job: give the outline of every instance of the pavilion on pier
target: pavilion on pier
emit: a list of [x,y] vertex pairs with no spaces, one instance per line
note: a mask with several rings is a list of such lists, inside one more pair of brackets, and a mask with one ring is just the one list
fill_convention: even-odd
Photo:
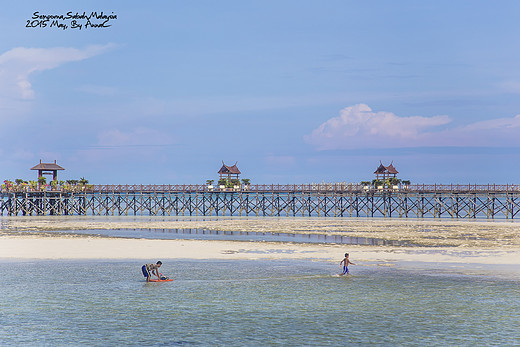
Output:
[[239,176],[241,173],[237,166],[237,162],[232,166],[227,166],[222,160],[222,166],[218,172],[219,176],[220,174],[220,179],[226,178],[230,181],[233,179],[239,179]]
[[52,175],[53,177],[53,181],[57,181],[57,171],[61,170],[65,170],[65,169],[57,164],[55,159],[54,163],[43,163],[40,159],[40,163],[32,168],[30,169],[33,170],[37,170],[38,172],[38,178],[42,177],[44,175]]
[[393,160],[390,165],[386,166],[385,166],[380,162],[379,166],[374,173],[376,175],[376,179],[379,180],[381,179],[384,180],[391,178],[395,178],[398,173],[399,173],[393,165]]

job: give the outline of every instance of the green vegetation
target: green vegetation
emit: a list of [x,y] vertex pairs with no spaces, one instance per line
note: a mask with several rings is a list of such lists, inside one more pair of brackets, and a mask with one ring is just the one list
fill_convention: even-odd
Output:
[[[241,179],[243,180],[235,179],[228,180],[230,179],[228,179],[223,178],[218,180],[218,185],[219,187],[223,186],[225,188],[233,188],[237,187],[248,186],[250,183],[250,179]],[[212,180],[208,180],[205,182],[209,185],[212,185],[214,181]]]
[[83,177],[78,180],[57,181],[53,180],[47,183],[47,177],[41,176],[36,180],[26,181],[22,179],[15,179],[14,182],[10,180],[4,180],[4,183],[0,187],[1,192],[15,192],[13,193],[22,192],[46,191],[48,190],[52,191],[75,192],[79,192],[92,189],[93,185],[89,184],[89,181]]
[[47,182],[47,180],[45,176],[40,176],[38,179],[38,183],[40,187],[42,186],[46,186]]
[[227,180],[225,179],[219,179],[218,184],[220,186],[226,186],[227,184]]
[[374,179],[371,181],[361,181],[360,183],[361,185],[366,187],[367,186],[372,187],[377,189],[380,187],[384,188],[382,189],[388,188],[392,188],[395,186],[399,186],[399,187],[411,185],[409,180],[402,180],[395,177],[390,177],[392,178],[382,179]]

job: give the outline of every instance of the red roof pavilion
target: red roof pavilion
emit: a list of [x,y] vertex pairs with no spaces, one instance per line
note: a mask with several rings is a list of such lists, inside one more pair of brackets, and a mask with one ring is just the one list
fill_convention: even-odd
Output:
[[239,174],[241,174],[240,170],[238,168],[236,163],[232,166],[228,166],[223,163],[225,162],[222,162],[222,166],[218,172],[219,175],[221,180],[225,175],[230,180],[233,178],[238,179]]
[[65,170],[65,169],[58,165],[57,166],[56,160],[52,163],[43,163],[40,159],[40,163],[32,168],[30,169],[33,170],[38,170],[38,178],[43,176],[44,175],[53,175],[53,180],[56,181],[57,179],[57,171],[60,170]]
[[395,169],[393,165],[393,161],[389,166],[385,166],[380,162],[379,166],[374,173],[379,181],[379,176],[383,176],[382,177],[383,180],[391,177],[391,175],[393,175],[394,179],[399,172]]

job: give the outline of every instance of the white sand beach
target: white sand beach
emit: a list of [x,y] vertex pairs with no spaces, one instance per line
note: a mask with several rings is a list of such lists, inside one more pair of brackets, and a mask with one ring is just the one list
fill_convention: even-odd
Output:
[[80,237],[61,236],[58,234],[54,236],[4,236],[0,238],[0,258],[9,259],[151,259],[159,258],[166,259],[304,259],[326,261],[339,261],[347,250],[359,261],[384,262],[400,261],[489,264],[520,264],[520,248],[511,248],[506,250],[494,249],[460,248],[430,248],[346,245],[305,244],[297,243],[261,242],[189,240],[158,240],[90,237],[86,236]]
[[[276,260],[282,259],[339,262],[345,252],[351,253],[351,260],[360,265],[381,266],[391,266],[397,263],[429,264],[437,267],[456,266],[472,269],[477,269],[483,266],[507,266],[509,270],[520,274],[520,224],[504,222],[490,223],[486,222],[379,220],[295,219],[291,218],[279,219],[255,219],[226,218],[203,221],[199,220],[174,220],[103,218],[59,218],[3,218],[0,236],[0,259],[8,260],[25,259],[125,259],[148,260],[160,259],[235,260],[257,259]],[[73,234],[52,233],[47,230],[112,229],[118,228],[208,228],[216,230],[236,230],[305,233],[346,233],[353,236],[374,237],[391,240],[410,240],[425,246],[414,247],[392,246],[376,246],[280,242],[257,242],[210,240],[167,240],[105,237]]]

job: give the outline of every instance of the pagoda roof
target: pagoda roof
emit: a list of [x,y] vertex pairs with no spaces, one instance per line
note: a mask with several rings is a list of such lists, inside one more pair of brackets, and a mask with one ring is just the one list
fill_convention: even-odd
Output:
[[223,165],[218,172],[220,174],[241,174],[240,170],[236,167],[237,163],[236,163],[232,166],[228,166],[223,163]]
[[390,165],[386,167],[386,168],[388,172],[388,173],[392,174],[396,174],[399,173],[395,168],[392,163]]
[[48,171],[65,170],[64,168],[56,164],[56,160],[54,163],[42,163],[40,159],[40,163],[32,168],[30,169],[33,170],[43,170]]
[[380,174],[385,173],[385,172],[387,169],[381,162],[379,166],[374,173],[375,174]]
[[375,174],[397,174],[399,173],[393,165],[393,161],[390,165],[386,166],[384,166],[380,161],[380,165],[379,166],[374,173]]

